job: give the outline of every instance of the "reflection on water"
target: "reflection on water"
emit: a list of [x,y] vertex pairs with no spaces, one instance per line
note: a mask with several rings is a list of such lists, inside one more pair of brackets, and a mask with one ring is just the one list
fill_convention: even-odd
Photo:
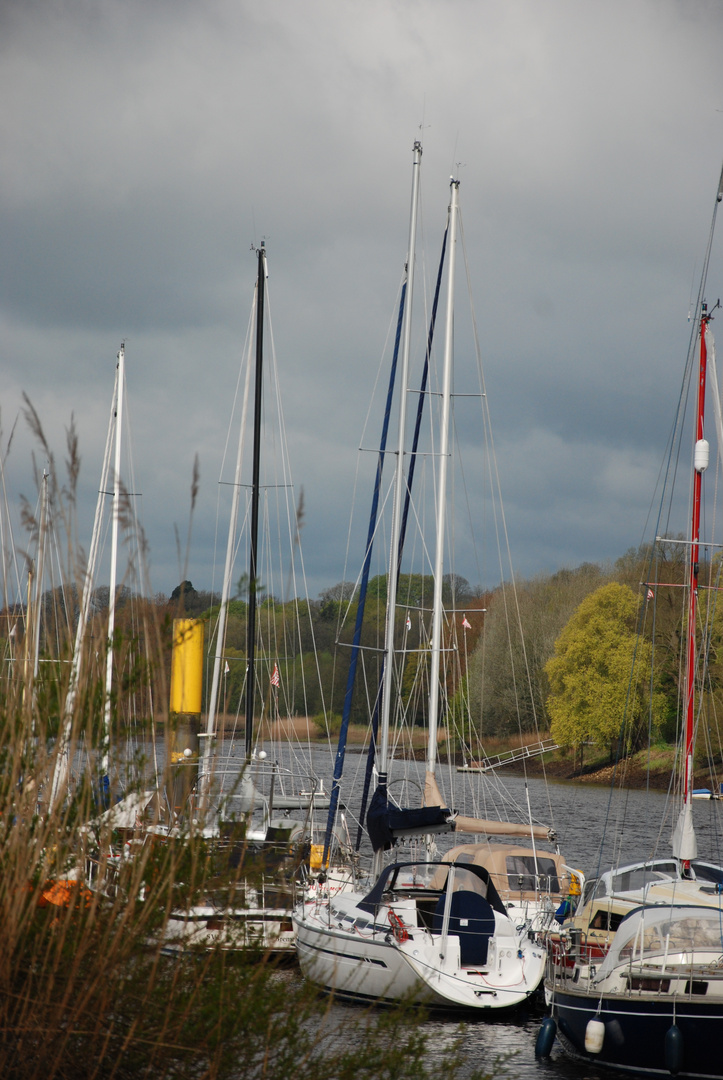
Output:
[[[431,1072],[443,1078],[450,1055],[456,1054],[461,1064],[460,1077],[469,1077],[477,1070],[501,1080],[582,1080],[601,1080],[606,1075],[602,1070],[570,1061],[556,1046],[550,1059],[542,1061],[535,1060],[534,1049],[540,1023],[545,1014],[542,1001],[515,1011],[504,1018],[469,1018],[468,1014],[453,1018],[430,1015],[424,1022],[424,1032],[427,1038],[426,1062]],[[357,1005],[338,1003],[331,1006],[328,1017],[332,1040],[343,1039],[345,1044],[354,1043],[356,1036],[361,1037],[361,1025],[355,1027],[355,1022],[366,1015],[366,1010]],[[288,978],[299,979],[299,975],[289,973]]]

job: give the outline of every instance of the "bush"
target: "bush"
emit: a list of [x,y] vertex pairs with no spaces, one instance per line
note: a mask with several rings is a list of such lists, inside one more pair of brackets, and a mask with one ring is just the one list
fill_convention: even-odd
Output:
[[326,715],[322,713],[315,715],[312,719],[312,723],[317,727],[320,737],[326,737],[327,733],[331,737],[338,737],[341,729],[342,721],[342,716],[338,714],[329,712]]

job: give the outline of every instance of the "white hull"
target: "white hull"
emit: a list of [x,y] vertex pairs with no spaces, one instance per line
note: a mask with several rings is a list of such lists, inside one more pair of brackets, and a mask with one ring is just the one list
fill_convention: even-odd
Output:
[[263,909],[243,908],[222,910],[206,905],[198,905],[183,913],[172,914],[168,921],[166,950],[172,952],[190,949],[207,949],[220,948],[234,950],[256,949],[293,956],[295,945],[295,938],[290,911],[286,909]]
[[424,935],[429,939],[420,944],[410,941],[398,946],[407,963],[435,996],[436,1001],[450,1007],[465,1009],[491,1009],[510,1008],[522,1003],[540,986],[545,970],[545,953],[541,947],[518,950],[518,941],[513,938],[500,940],[493,956],[488,956],[487,965],[461,968],[458,939],[448,938],[446,955],[440,960],[439,935]]
[[302,973],[310,981],[342,997],[384,1003],[404,999],[419,1003],[430,1004],[433,994],[424,988],[391,939],[387,941],[381,931],[373,936],[357,939],[343,931],[323,926],[319,920],[306,917],[298,909],[294,916],[297,954]]
[[384,900],[372,903],[372,894],[340,893],[330,901],[308,900],[294,911],[297,953],[303,976],[326,990],[344,998],[384,1003],[400,1001],[424,1004],[435,1008],[484,1010],[514,1007],[529,998],[541,985],[545,964],[545,950],[530,939],[528,926],[517,924],[499,910],[489,909],[488,924],[483,932],[473,928],[480,923],[475,915],[453,921],[444,891],[427,889],[419,880],[404,883],[400,876]]

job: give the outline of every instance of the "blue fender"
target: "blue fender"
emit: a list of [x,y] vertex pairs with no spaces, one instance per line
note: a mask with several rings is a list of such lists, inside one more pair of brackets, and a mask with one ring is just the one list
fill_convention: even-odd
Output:
[[557,1025],[555,1021],[552,1017],[546,1017],[543,1021],[538,1034],[535,1046],[535,1056],[539,1058],[549,1058],[556,1035]]
[[674,1023],[666,1032],[664,1044],[664,1054],[665,1064],[671,1074],[675,1076],[680,1072],[683,1067],[684,1059],[684,1045],[682,1033],[679,1027]]

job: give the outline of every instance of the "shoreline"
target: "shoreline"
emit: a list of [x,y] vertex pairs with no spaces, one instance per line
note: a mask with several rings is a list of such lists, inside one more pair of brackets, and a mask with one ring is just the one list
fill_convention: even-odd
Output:
[[[616,786],[639,790],[647,787],[666,792],[670,786],[675,756],[675,748],[655,748],[651,756],[645,751],[639,752],[617,763],[601,765],[599,760],[580,767],[573,756],[561,757],[559,751],[502,766],[502,770],[514,775],[604,786],[610,785],[614,775]],[[296,717],[269,722],[265,720],[260,723],[260,735],[265,741],[297,741],[322,746],[328,741],[318,726],[310,717]],[[723,781],[723,767],[706,765],[696,768],[693,779],[694,787],[708,788],[717,794]],[[368,729],[360,725],[350,725],[347,745],[357,751],[367,743]],[[417,760],[423,760],[425,756],[426,734],[422,728],[418,730],[410,756]],[[218,719],[225,735],[239,731],[239,721],[227,716]],[[444,750],[447,732],[440,729],[439,736],[440,749],[439,764],[449,764],[450,755]],[[451,756],[455,764],[463,764],[463,755],[456,753]],[[497,753],[506,751],[510,746],[495,747]],[[330,737],[333,743],[338,735],[335,731]]]

